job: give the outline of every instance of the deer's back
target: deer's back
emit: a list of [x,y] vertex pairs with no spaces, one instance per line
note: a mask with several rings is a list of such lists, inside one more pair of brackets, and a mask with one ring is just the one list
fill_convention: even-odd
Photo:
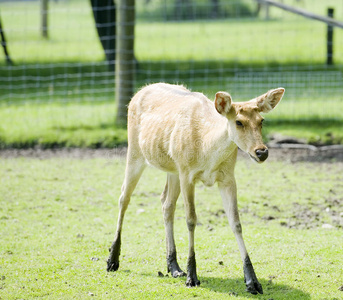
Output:
[[145,87],[136,94],[131,101],[129,107],[129,118],[128,133],[129,143],[139,148],[148,162],[153,165],[168,172],[177,172],[179,163],[183,162],[192,163],[192,160],[196,159],[196,153],[203,150],[201,146],[207,131],[210,129],[216,115],[215,109],[212,102],[200,93],[194,93],[181,86],[160,83],[150,85]]

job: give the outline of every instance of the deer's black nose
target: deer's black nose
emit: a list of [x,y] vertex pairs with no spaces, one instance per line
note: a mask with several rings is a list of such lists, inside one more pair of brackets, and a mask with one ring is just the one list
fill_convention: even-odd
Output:
[[259,149],[255,150],[256,155],[259,159],[261,161],[265,161],[268,157],[268,149]]

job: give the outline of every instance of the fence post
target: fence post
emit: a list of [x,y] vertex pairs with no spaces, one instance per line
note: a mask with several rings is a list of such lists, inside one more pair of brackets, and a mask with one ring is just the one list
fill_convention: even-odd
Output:
[[[333,26],[331,25],[327,25],[327,65],[333,65]],[[327,13],[328,17],[333,18],[334,14],[334,9],[332,8],[328,8]]]
[[48,38],[48,1],[50,0],[41,0],[41,33],[43,38]]
[[115,71],[116,95],[117,111],[116,124],[119,126],[125,126],[127,123],[127,106],[134,92],[134,77],[135,73],[134,50],[134,35],[135,13],[135,0],[118,0],[117,15],[117,23],[116,36],[117,40],[116,45],[116,56]]

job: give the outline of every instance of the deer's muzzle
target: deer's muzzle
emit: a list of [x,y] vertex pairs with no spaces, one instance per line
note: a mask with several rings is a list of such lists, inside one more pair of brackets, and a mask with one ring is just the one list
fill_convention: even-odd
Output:
[[259,149],[255,150],[255,153],[257,157],[261,162],[265,161],[268,157],[268,149],[266,148],[261,148],[263,149]]

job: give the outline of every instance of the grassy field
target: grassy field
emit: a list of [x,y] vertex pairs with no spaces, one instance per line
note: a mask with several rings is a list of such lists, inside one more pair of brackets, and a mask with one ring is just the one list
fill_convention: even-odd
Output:
[[[136,82],[136,89],[148,83],[161,81],[184,84],[195,91],[204,92],[211,100],[219,89],[229,91],[237,102],[250,99],[272,88],[281,86],[286,88],[286,94],[279,108],[271,115],[265,131],[266,136],[275,132],[302,138],[314,144],[343,143],[343,100],[343,71],[343,30],[335,30],[334,56],[335,66],[329,68],[325,64],[325,38],[326,26],[317,21],[309,21],[275,9],[271,9],[271,20],[265,20],[263,16],[255,18],[233,18],[184,22],[172,22],[152,21],[143,15],[147,6],[137,3],[138,19],[136,26],[135,55],[138,60]],[[66,2],[50,2],[49,40],[42,39],[39,30],[39,1],[17,2],[6,2],[1,4],[1,16],[9,43],[9,50],[16,65],[10,67],[0,64],[0,148],[19,147],[111,147],[125,143],[126,131],[114,126],[115,111],[114,96],[114,75],[107,71],[103,52],[97,36],[90,6],[87,1],[74,0]],[[305,8],[319,14],[324,14],[327,4],[336,7],[336,18],[340,19],[343,9],[342,3],[314,0],[310,7],[307,3]],[[152,1],[150,8],[158,7],[158,1]],[[0,51],[0,61],[4,62],[4,55]]]
[[[58,103],[44,104],[35,104],[0,106],[0,148],[26,148],[39,147],[44,148],[77,147],[86,147],[95,148],[104,147],[109,148],[126,144],[127,134],[126,129],[115,127],[115,104],[107,102],[91,103],[86,102],[63,104]],[[329,144],[343,144],[343,121],[341,112],[343,111],[343,102],[327,102],[324,110],[319,103],[308,101],[297,102],[289,100],[285,97],[275,111],[265,116],[263,133],[266,141],[276,133],[286,136],[292,136],[316,145]],[[318,114],[310,117],[306,114],[309,106],[318,110]],[[297,113],[292,115],[288,112],[293,110]],[[323,118],[323,110],[327,111]],[[214,98],[214,94],[208,96]]]
[[[199,185],[196,190],[198,221],[196,232],[196,251],[200,287],[190,289],[185,287],[185,278],[159,277],[158,272],[166,273],[164,229],[159,197],[165,182],[165,174],[148,167],[135,192],[124,223],[121,265],[117,273],[106,273],[106,261],[114,233],[118,209],[117,202],[124,173],[125,161],[110,154],[95,158],[56,157],[52,158],[3,158],[0,152],[0,299],[83,299],[89,297],[104,299],[251,299],[256,297],[246,293],[238,246],[225,218],[218,190]],[[335,30],[335,67],[325,67],[325,26],[316,22],[309,22],[272,8],[270,21],[265,21],[263,17],[209,21],[175,22],[150,21],[141,14],[137,21],[135,52],[138,62],[136,88],[150,82],[162,81],[185,84],[194,90],[203,92],[212,100],[217,90],[228,90],[236,101],[246,100],[277,86],[285,86],[286,94],[279,107],[265,118],[264,133],[266,139],[275,133],[298,137],[315,144],[343,143],[343,68],[343,30]],[[0,148],[115,147],[126,143],[126,129],[115,127],[114,77],[106,68],[103,52],[97,37],[88,0],[49,1],[51,30],[49,40],[41,39],[39,32],[39,1],[1,2],[1,17],[8,38],[10,52],[15,63],[12,67],[4,66],[4,54],[0,50]],[[257,299],[343,299],[342,245],[343,209],[342,163],[293,163],[273,161],[258,165],[241,158],[236,167],[240,211],[246,244],[265,294]],[[181,198],[176,209],[175,232],[180,266],[186,269],[188,236]],[[342,15],[343,2],[313,0],[304,8],[323,15],[328,5],[335,5],[338,20]],[[285,3],[294,4],[294,0],[284,0]]]
[[41,104],[36,105],[12,106],[5,107],[0,110],[0,118],[3,122],[0,128],[0,144],[4,148],[8,147],[17,148],[31,148],[37,146],[45,148],[76,147],[88,147],[92,148],[107,147],[112,147],[125,144],[127,139],[127,134],[126,129],[116,127],[114,123],[115,109],[115,105],[110,103],[88,103],[78,104],[74,103],[66,104],[60,104],[56,103],[47,105]]
[[[124,168],[124,159],[115,159],[110,153],[105,157],[92,159],[62,158],[39,159],[29,158],[0,158],[0,232],[1,236],[0,259],[0,299],[78,299],[93,296],[103,299],[171,299],[176,297],[184,299],[251,299],[256,297],[246,293],[238,248],[223,211],[219,194],[216,188],[197,187],[196,194],[198,221],[196,232],[196,245],[198,274],[201,284],[199,288],[186,288],[183,278],[158,277],[159,271],[166,275],[164,230],[159,198],[165,182],[165,174],[154,169],[147,169],[133,196],[124,224],[121,266],[118,272],[108,274],[105,270],[109,247],[113,238],[118,210],[117,205]],[[285,162],[268,161],[261,166],[241,158],[236,166],[240,211],[246,243],[258,277],[264,288],[264,294],[258,299],[341,299],[343,295],[339,288],[343,285],[342,260],[342,163],[306,163],[292,164]],[[180,198],[176,212],[175,230],[180,265],[185,269],[187,252],[187,233],[182,202]],[[331,230],[322,228],[323,223],[333,225]]]
[[[190,60],[199,61],[221,60],[250,65],[281,64],[321,64],[325,63],[326,43],[326,25],[320,22],[308,20],[274,8],[271,12],[272,20],[266,21],[263,17],[257,18],[229,18],[216,21],[212,20],[184,22],[153,22],[139,19],[142,4],[138,2],[138,21],[136,27],[135,53],[139,61],[186,61]],[[47,41],[40,36],[40,17],[39,2],[18,3],[2,3],[2,19],[8,30],[7,36],[13,58],[18,64],[33,63],[88,62],[101,60],[104,56],[96,32],[89,3],[81,0],[76,0],[63,3],[51,2],[49,11],[50,37]],[[335,54],[334,61],[338,64],[342,64],[343,34],[342,30],[335,30]],[[324,16],[330,1],[313,0],[306,8]],[[343,10],[343,4],[336,1],[331,1],[336,10],[336,19],[340,20]],[[4,57],[1,51],[0,60]],[[163,12],[155,12],[162,16]]]

